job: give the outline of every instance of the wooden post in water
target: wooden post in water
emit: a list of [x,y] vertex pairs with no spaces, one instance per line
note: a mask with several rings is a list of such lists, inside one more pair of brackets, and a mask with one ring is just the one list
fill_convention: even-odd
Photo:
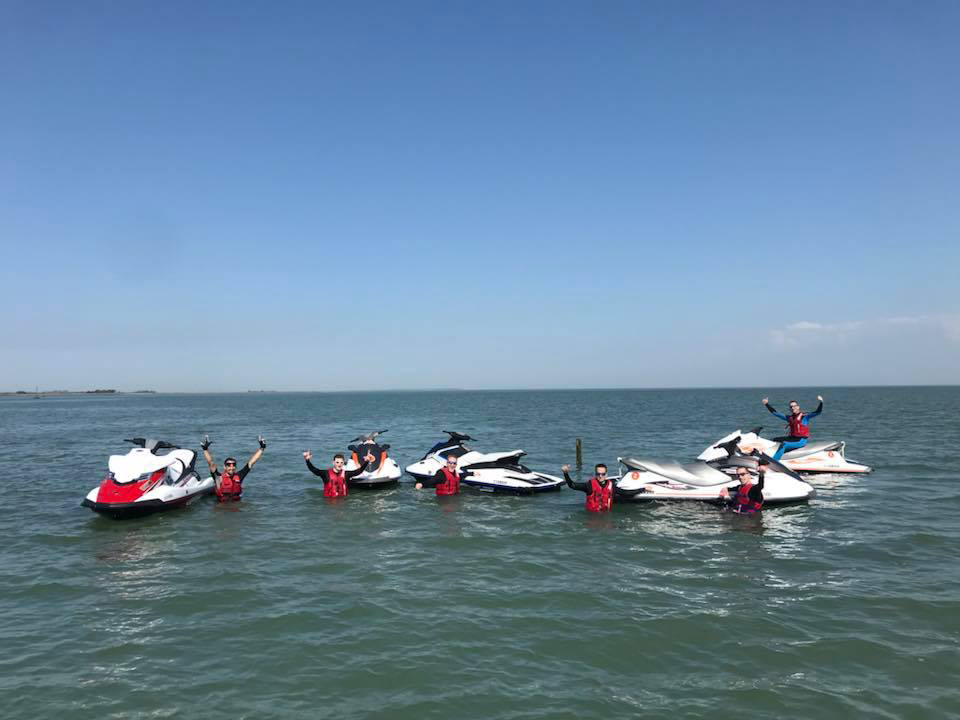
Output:
[[582,468],[582,442],[580,438],[576,438],[576,466],[578,470]]

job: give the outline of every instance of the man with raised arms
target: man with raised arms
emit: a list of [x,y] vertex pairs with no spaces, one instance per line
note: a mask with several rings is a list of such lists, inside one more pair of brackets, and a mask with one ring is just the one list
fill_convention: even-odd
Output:
[[370,452],[363,458],[363,464],[353,471],[344,471],[344,456],[338,453],[333,456],[333,467],[320,470],[311,463],[312,453],[307,449],[303,454],[307,467],[313,474],[321,478],[324,488],[323,493],[324,497],[331,498],[346,497],[348,493],[347,481],[364,472],[368,465],[376,460]]
[[237,501],[241,499],[242,493],[242,483],[252,467],[261,457],[266,447],[266,443],[262,436],[258,436],[259,447],[240,470],[236,470],[237,460],[232,457],[227,457],[224,462],[224,472],[220,473],[208,449],[212,444],[208,435],[205,435],[201,443],[205,459],[215,483],[217,497],[220,502]]
[[767,396],[761,400],[771,414],[788,423],[788,435],[773,439],[781,443],[779,448],[771,458],[778,462],[786,452],[803,447],[807,444],[810,435],[809,424],[811,420],[821,414],[823,407],[823,397],[818,395],[817,398],[819,403],[817,409],[809,414],[801,412],[799,404],[795,399],[789,402],[790,415],[786,416],[776,411],[774,407],[769,404]]

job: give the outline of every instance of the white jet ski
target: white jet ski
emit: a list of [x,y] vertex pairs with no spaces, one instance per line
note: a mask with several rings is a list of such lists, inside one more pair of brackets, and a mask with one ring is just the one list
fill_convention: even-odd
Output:
[[[625,469],[621,477],[615,481],[618,500],[641,502],[655,500],[693,500],[718,503],[725,501],[721,494],[724,488],[732,492],[739,484],[736,474],[738,467],[746,467],[756,478],[759,456],[742,455],[729,443],[732,454],[710,462],[699,461],[685,464],[640,458],[617,458]],[[815,490],[796,473],[778,462],[768,458],[769,464],[766,470],[763,492],[765,506],[800,502],[804,502],[815,496]]]
[[345,471],[352,471],[360,467],[362,458],[366,457],[368,453],[374,456],[374,460],[365,471],[349,480],[350,487],[359,487],[370,488],[386,486],[397,483],[402,475],[402,471],[394,459],[388,456],[389,444],[377,444],[377,437],[388,430],[381,430],[355,438],[348,447],[352,454],[345,466]]
[[[841,441],[808,442],[804,447],[784,453],[780,461],[784,465],[795,472],[806,473],[862,474],[872,472],[872,467],[845,459],[845,443]],[[697,459],[709,461],[727,456],[726,452],[721,446],[739,436],[739,450],[744,453],[749,453],[755,449],[769,456],[773,456],[779,447],[779,441],[760,437],[761,427],[757,427],[746,433],[742,433],[738,430],[723,438],[700,454]]]
[[[124,455],[110,455],[108,463],[109,471],[99,486],[92,489],[81,504],[100,514],[119,519],[139,516],[187,505],[190,501],[214,491],[215,483],[212,477],[200,478],[194,467],[196,453],[155,439],[134,438],[126,440],[137,446]],[[160,455],[157,451],[168,448],[171,452]]]
[[503,492],[517,494],[528,494],[560,489],[564,484],[563,478],[533,471],[521,464],[520,459],[526,454],[523,450],[495,453],[481,453],[468,449],[464,443],[474,439],[466,435],[449,431],[443,431],[450,437],[436,444],[417,462],[407,466],[406,471],[419,481],[432,479],[437,471],[443,467],[447,456],[453,454],[458,460],[457,468],[461,484],[473,487],[485,492]]

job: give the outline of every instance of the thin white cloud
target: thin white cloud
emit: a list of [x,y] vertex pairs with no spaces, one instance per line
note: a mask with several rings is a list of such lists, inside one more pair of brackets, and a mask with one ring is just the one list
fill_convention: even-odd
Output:
[[828,343],[843,345],[878,335],[900,332],[926,332],[952,343],[960,342],[960,315],[920,315],[916,316],[902,316],[835,323],[823,323],[804,320],[770,331],[770,339],[775,347],[786,349],[815,344]]

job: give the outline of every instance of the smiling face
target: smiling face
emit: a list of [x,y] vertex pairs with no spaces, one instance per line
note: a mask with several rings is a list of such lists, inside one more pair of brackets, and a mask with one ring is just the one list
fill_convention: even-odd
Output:
[[344,465],[344,458],[338,455],[334,457],[333,462],[333,468],[336,473],[339,474],[343,471]]
[[799,404],[795,401],[791,401],[789,405],[790,413],[794,415],[801,413]]
[[232,477],[236,471],[236,461],[231,459],[227,459],[224,464],[224,470],[225,474]]
[[749,483],[750,479],[750,475],[749,471],[744,468],[738,468],[736,473],[741,485]]
[[453,456],[447,456],[445,466],[451,472],[456,472],[457,468],[457,458]]

